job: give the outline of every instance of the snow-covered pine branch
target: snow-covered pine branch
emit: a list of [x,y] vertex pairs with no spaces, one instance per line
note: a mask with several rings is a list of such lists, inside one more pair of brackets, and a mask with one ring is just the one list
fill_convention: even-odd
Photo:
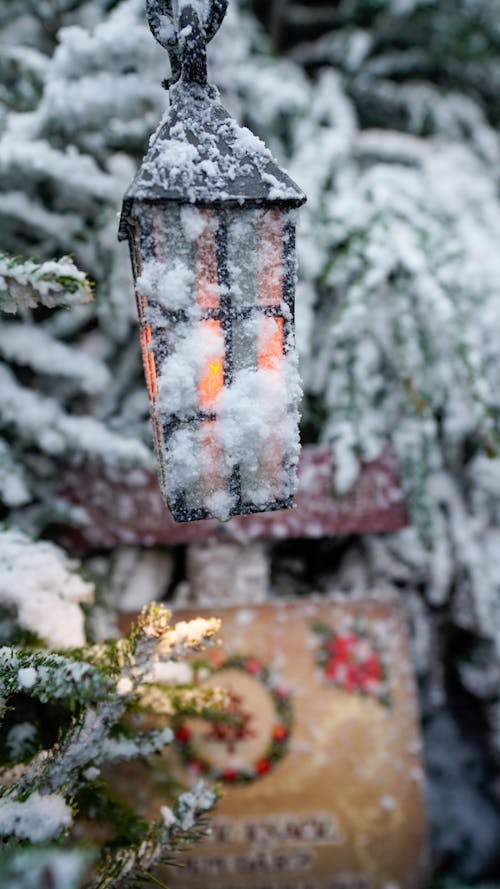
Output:
[[13,313],[22,308],[33,308],[40,304],[52,309],[57,306],[69,306],[90,301],[92,297],[92,286],[85,274],[78,269],[70,257],[63,257],[59,260],[51,260],[43,262],[0,254],[0,311]]
[[213,810],[218,798],[218,791],[208,790],[200,780],[193,790],[182,793],[172,808],[166,805],[161,807],[162,820],[151,826],[138,847],[133,847],[121,850],[113,858],[104,861],[100,877],[93,884],[91,889],[121,889],[127,885],[127,880],[138,872],[145,876],[159,864],[176,862],[172,852],[180,842],[182,846],[206,835],[206,816]]
[[[165,607],[153,604],[144,609],[128,637],[118,641],[72,650],[70,655],[9,647],[0,648],[0,697],[7,708],[12,695],[25,695],[37,698],[42,703],[71,703],[71,712],[57,741],[48,749],[40,748],[36,726],[25,723],[11,725],[6,739],[3,770],[0,774],[0,835],[7,840],[12,851],[4,861],[5,873],[14,873],[24,853],[15,847],[27,841],[34,846],[41,844],[41,859],[45,854],[43,844],[62,837],[73,823],[75,805],[82,805],[80,795],[83,788],[91,786],[94,794],[106,793],[100,777],[102,767],[119,761],[151,756],[173,741],[173,731],[169,726],[144,732],[125,730],[122,721],[130,707],[145,707],[142,696],[152,679],[166,649],[170,656],[183,657],[212,643],[220,625],[217,619],[199,619],[170,626],[170,613]],[[217,800],[217,794],[199,783],[194,789],[183,794],[171,806],[163,805],[161,820],[148,825],[137,816],[129,815],[131,834],[128,844],[118,848],[104,847],[87,889],[122,886],[136,874],[149,871],[162,861],[175,859],[177,847],[197,838],[203,830],[206,816]],[[198,705],[188,696],[193,685],[177,688],[176,681],[187,678],[188,666],[181,677],[178,664],[177,674],[164,672],[163,687],[170,698],[177,692],[175,712],[186,714],[224,707],[226,697],[214,691],[199,698]],[[52,864],[57,869],[58,859],[56,854]],[[187,705],[182,708],[183,695]]]
[[111,375],[106,365],[82,349],[64,343],[53,337],[47,329],[32,323],[13,322],[0,328],[0,355],[12,365],[32,368],[34,372],[72,382],[76,392],[83,392],[87,394],[99,394],[111,383]]
[[79,661],[60,655],[43,651],[33,651],[4,646],[0,648],[0,699],[5,699],[10,696],[20,693],[36,698],[44,703],[63,698],[70,699],[78,703],[92,703],[109,698],[114,685],[111,679],[94,666],[84,661]]
[[153,465],[152,453],[141,441],[118,434],[93,416],[72,415],[62,410],[56,398],[41,395],[20,384],[7,366],[0,364],[0,427],[15,431],[20,443],[34,444],[43,452],[52,455],[84,456],[88,459],[148,468]]
[[81,604],[93,602],[94,586],[78,573],[78,564],[69,558],[64,550],[49,542],[36,542],[20,530],[5,527],[0,529],[0,604],[3,620],[8,620],[24,632],[37,637],[49,647],[59,649],[81,647],[85,642],[84,619]]

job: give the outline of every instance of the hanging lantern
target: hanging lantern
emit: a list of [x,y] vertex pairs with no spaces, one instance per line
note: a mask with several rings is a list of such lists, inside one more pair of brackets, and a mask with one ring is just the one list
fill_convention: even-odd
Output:
[[218,91],[206,82],[206,44],[223,20],[228,0],[202,3],[206,19],[198,11],[200,4],[172,0],[148,0],[148,19],[154,35],[171,54],[170,111],[160,126],[124,200],[119,237],[129,240],[141,332],[142,354],[150,401],[162,492],[176,522],[291,508],[293,504],[299,448],[298,423],[300,389],[294,340],[295,242],[296,209],[306,201],[302,192],[276,164],[265,145],[248,130],[237,125],[220,103]]

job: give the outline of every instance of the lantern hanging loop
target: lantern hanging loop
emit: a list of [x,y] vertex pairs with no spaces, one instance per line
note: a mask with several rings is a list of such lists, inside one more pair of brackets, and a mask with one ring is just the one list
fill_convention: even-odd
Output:
[[187,82],[203,84],[207,82],[206,55],[206,45],[216,34],[224,18],[229,0],[146,0],[146,10],[149,27],[156,40],[168,52],[171,66],[171,75],[162,85],[167,89],[181,79]]

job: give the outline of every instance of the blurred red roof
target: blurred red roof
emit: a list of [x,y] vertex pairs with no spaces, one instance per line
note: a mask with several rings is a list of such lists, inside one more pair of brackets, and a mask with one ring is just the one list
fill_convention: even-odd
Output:
[[245,542],[257,539],[319,538],[352,534],[393,532],[407,526],[408,519],[397,460],[392,448],[388,445],[379,459],[364,465],[352,490],[343,497],[335,495],[332,487],[334,455],[330,448],[306,445],[302,450],[299,472],[299,485],[295,509],[233,518],[225,524],[214,520],[179,524],[173,521],[161,498],[156,473],[133,469],[128,470],[92,465],[69,468],[63,473],[60,494],[73,504],[82,507],[88,516],[89,523],[80,530],[62,533],[62,542],[85,549],[111,548],[117,545],[168,545],[207,541],[216,538]]

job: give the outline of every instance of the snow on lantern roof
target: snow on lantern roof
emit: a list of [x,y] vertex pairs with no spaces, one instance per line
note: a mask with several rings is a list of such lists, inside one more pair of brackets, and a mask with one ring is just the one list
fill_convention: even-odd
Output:
[[149,149],[124,199],[119,232],[120,240],[128,238],[134,202],[154,203],[173,202],[205,205],[244,206],[280,206],[284,208],[300,207],[306,200],[304,193],[277,164],[269,150],[260,139],[233,120],[221,103],[218,90],[212,85],[180,81],[170,89],[170,109],[151,141]]

